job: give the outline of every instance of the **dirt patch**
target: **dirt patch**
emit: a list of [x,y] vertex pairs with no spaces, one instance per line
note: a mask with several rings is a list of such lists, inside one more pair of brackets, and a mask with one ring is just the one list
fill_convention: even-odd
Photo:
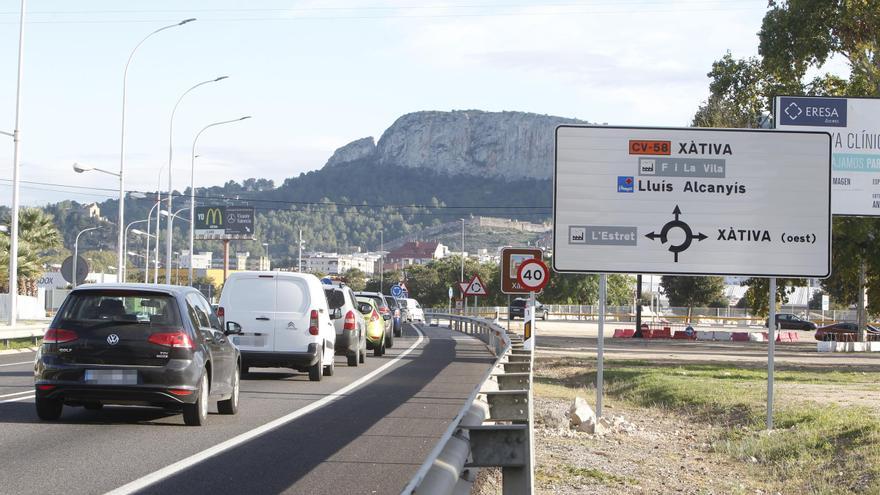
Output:
[[[536,492],[546,494],[637,494],[670,493],[699,494],[769,493],[749,466],[713,452],[711,441],[718,436],[714,428],[701,424],[696,424],[680,416],[652,409],[630,408],[609,403],[605,405],[605,415],[621,416],[634,425],[635,429],[614,431],[605,435],[592,435],[563,428],[547,428],[537,424],[536,433]],[[536,415],[549,414],[551,410],[568,410],[569,402],[561,399],[536,398]]]

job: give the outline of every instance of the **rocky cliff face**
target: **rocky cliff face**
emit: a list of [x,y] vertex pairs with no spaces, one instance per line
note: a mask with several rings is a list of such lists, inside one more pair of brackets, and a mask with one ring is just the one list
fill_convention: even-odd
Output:
[[338,149],[327,164],[342,163],[364,158],[374,159],[379,164],[415,168],[427,168],[440,172],[515,179],[524,178],[548,179],[552,177],[555,126],[566,123],[583,124],[587,122],[558,117],[518,112],[489,112],[470,110],[448,112],[426,111],[404,115],[385,131],[377,144],[373,145],[373,138],[363,138]]

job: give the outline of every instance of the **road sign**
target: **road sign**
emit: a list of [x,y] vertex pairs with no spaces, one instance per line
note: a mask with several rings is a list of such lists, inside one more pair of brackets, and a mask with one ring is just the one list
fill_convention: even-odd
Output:
[[459,285],[460,293],[465,296],[468,295],[467,292],[470,285],[470,282],[461,282],[457,285]]
[[779,96],[773,101],[776,129],[824,131],[829,132],[832,138],[832,199],[831,210],[834,215],[880,216],[880,137],[880,99],[875,98]]
[[332,285],[334,282],[331,278],[327,277],[325,277],[321,279],[322,284],[328,285]]
[[517,279],[517,275],[520,265],[525,261],[531,259],[542,259],[543,255],[543,251],[538,248],[524,248],[504,247],[501,252],[501,292],[505,294],[523,294],[530,291],[521,286]]
[[391,286],[390,292],[393,298],[398,298],[402,297],[403,291],[400,285],[396,284]]
[[448,292],[448,298],[451,299],[453,298],[453,291],[452,287],[449,287]]
[[194,235],[195,239],[215,240],[255,239],[254,225],[255,209],[251,207],[225,206],[205,206],[196,208]]
[[538,259],[530,259],[522,263],[518,270],[517,277],[519,284],[530,292],[540,292],[549,281],[549,270],[546,264],[542,261]]
[[475,274],[474,276],[468,284],[467,289],[463,292],[467,296],[482,296],[489,295],[486,288],[479,276]]
[[827,133],[725,129],[664,128],[632,128],[564,125],[557,127],[554,191],[554,270],[563,272],[646,273],[690,275],[730,275],[772,277],[826,277],[830,272],[830,137]]
[[[89,264],[83,257],[79,256],[77,258],[76,269],[77,275],[75,284],[81,284],[87,278],[89,271]],[[62,277],[68,282],[74,285],[73,274],[73,256],[69,256],[62,261],[61,271]]]

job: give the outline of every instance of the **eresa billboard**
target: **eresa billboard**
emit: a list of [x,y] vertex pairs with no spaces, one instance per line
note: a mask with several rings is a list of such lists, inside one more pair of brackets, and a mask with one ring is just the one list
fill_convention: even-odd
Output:
[[832,139],[832,214],[855,216],[880,216],[880,99],[873,98],[780,96],[776,98],[774,107],[776,128],[784,130],[808,130],[829,132]]
[[554,185],[554,242],[553,269],[560,272],[641,273],[783,277],[826,277],[830,272],[830,137],[828,133],[680,128],[635,128],[565,125],[557,127]]

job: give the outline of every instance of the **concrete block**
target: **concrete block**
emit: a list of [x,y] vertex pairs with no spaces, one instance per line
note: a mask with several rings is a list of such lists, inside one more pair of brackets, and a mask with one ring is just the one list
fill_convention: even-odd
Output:
[[835,348],[835,342],[829,341],[821,341],[817,343],[817,352],[834,352]]
[[713,332],[714,336],[714,340],[719,341],[731,341],[732,337],[732,333],[731,332],[721,331],[717,331]]
[[714,340],[714,332],[710,331],[697,331],[697,340],[704,340],[709,341]]
[[767,338],[763,333],[759,332],[749,332],[749,340],[753,342],[766,342]]
[[591,421],[595,422],[595,413],[586,401],[586,400],[580,397],[576,397],[569,410],[569,415],[571,426],[578,426],[585,422]]

